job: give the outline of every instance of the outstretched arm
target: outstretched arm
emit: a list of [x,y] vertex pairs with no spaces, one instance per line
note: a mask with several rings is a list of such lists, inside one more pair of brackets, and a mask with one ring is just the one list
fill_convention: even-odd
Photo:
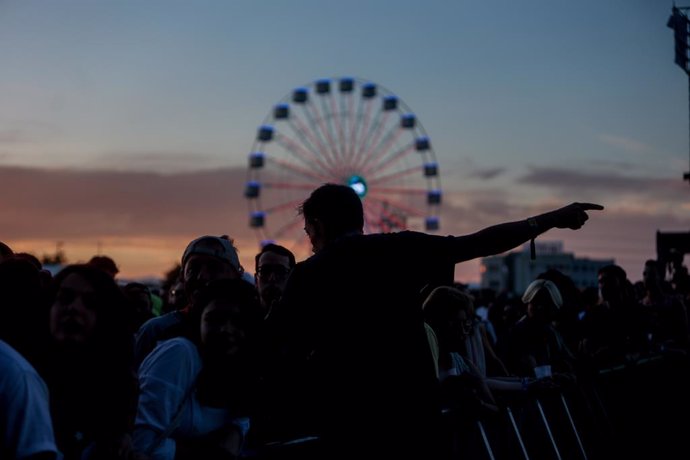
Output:
[[601,205],[590,203],[576,203],[520,221],[504,223],[488,227],[473,234],[456,237],[456,241],[458,249],[456,263],[480,257],[484,257],[501,253],[512,249],[553,228],[567,228],[576,230],[582,227],[589,217],[587,211],[605,209]]

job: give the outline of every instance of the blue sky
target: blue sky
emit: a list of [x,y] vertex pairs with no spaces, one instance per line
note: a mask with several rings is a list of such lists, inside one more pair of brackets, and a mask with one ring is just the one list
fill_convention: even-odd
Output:
[[[125,183],[133,177],[148,186],[157,181],[181,179],[192,185],[194,174],[228,170],[228,183],[240,187],[224,196],[183,186],[178,213],[198,203],[189,195],[200,192],[199,201],[223,197],[211,215],[238,206],[246,210],[241,193],[242,174],[257,129],[276,103],[296,88],[325,77],[352,76],[375,82],[396,93],[415,113],[432,140],[446,198],[443,211],[444,233],[464,233],[508,219],[517,219],[575,201],[593,201],[607,206],[582,232],[555,232],[549,238],[566,240],[565,249],[590,257],[613,257],[637,279],[644,259],[654,257],[655,231],[688,231],[688,185],[681,177],[688,168],[688,78],[673,62],[673,33],[665,26],[673,3],[661,0],[499,1],[193,1],[68,1],[2,0],[0,4],[0,167],[18,189],[46,187],[45,176],[31,176],[34,170],[59,169],[68,185],[110,170]],[[165,266],[181,253],[185,242],[199,233],[235,233],[243,243],[247,220],[208,221],[172,232],[178,221],[154,210],[163,208],[142,185],[140,203],[129,197],[131,209],[146,203],[150,212],[128,214],[127,205],[79,212],[82,202],[69,195],[63,202],[50,201],[54,188],[36,198],[23,192],[5,201],[0,240],[40,254],[60,240],[80,258],[97,242],[121,258],[125,273],[138,274],[157,270],[136,259],[136,244],[149,246],[158,233],[179,239],[150,260]],[[73,213],[65,223],[39,232],[36,227],[47,207]],[[77,233],[65,228],[96,215],[104,226]],[[168,223],[165,229],[140,223],[151,216]],[[476,266],[470,264],[463,276],[474,277]],[[245,258],[254,254],[248,238]],[[125,186],[113,182],[113,193]]]

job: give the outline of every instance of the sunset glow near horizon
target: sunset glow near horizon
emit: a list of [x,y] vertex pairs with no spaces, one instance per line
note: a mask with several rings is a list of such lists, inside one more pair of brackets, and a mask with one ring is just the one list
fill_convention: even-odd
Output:
[[[537,0],[510,2],[354,0],[346,3],[320,0],[148,1],[121,0],[117,2],[9,0],[0,3],[0,240],[15,249],[43,256],[61,247],[70,262],[85,261],[98,252],[114,257],[123,277],[161,276],[178,262],[187,242],[202,234],[227,234],[235,238],[243,265],[252,273],[258,242],[248,223],[248,205],[242,193],[247,176],[247,158],[258,129],[278,102],[294,89],[324,77],[350,76],[364,78],[389,88],[412,109],[430,137],[439,164],[443,196],[440,234],[466,234],[496,223],[521,219],[577,201],[603,204],[606,210],[590,213],[590,221],[580,231],[552,230],[539,239],[564,242],[564,250],[580,257],[616,260],[634,281],[640,279],[645,259],[656,258],[656,232],[690,232],[690,184],[681,177],[688,169],[688,77],[673,62],[673,31],[666,26],[673,2],[639,0],[560,2]],[[480,280],[478,260],[457,265],[456,278],[464,283]]]

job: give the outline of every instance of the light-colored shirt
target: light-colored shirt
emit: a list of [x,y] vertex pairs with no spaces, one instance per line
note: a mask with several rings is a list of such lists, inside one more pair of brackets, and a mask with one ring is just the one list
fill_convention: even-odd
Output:
[[437,378],[439,377],[439,367],[438,363],[439,357],[439,349],[438,340],[436,335],[433,329],[429,324],[425,322],[424,324],[426,332],[435,369]]
[[455,352],[450,352],[451,362],[451,367],[448,369],[441,369],[439,372],[439,378],[441,382],[451,376],[457,376],[462,375],[466,373],[471,372],[470,368],[467,364],[464,359],[459,353]]
[[20,354],[4,341],[0,340],[0,426],[4,427],[4,432],[0,432],[0,458],[22,459],[43,452],[52,452],[58,455],[58,451],[56,446],[50,413],[48,391],[46,384],[31,365]]
[[[159,343],[156,347],[144,360],[139,370],[139,379],[140,393],[133,438],[135,450],[139,452],[148,453],[153,460],[173,460],[175,455],[175,439],[201,437],[231,424],[237,425],[245,436],[249,428],[249,418],[236,418],[230,409],[205,406],[200,403],[194,391],[196,380],[202,368],[202,360],[197,348],[191,341],[182,337],[176,337]],[[169,436],[163,439],[156,446],[156,439],[177,421]]]

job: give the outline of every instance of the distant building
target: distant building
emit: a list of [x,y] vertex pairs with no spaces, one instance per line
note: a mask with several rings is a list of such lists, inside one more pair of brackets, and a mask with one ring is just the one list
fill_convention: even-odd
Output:
[[563,243],[559,241],[536,241],[536,260],[531,260],[529,244],[525,244],[520,251],[511,252],[505,255],[482,258],[480,262],[481,279],[480,283],[482,288],[489,288],[496,291],[507,290],[517,294],[522,293],[531,282],[541,273],[549,269],[556,269],[572,278],[575,284],[580,288],[597,286],[597,271],[603,266],[614,263],[614,259],[602,259],[576,258],[574,254],[563,251]]

